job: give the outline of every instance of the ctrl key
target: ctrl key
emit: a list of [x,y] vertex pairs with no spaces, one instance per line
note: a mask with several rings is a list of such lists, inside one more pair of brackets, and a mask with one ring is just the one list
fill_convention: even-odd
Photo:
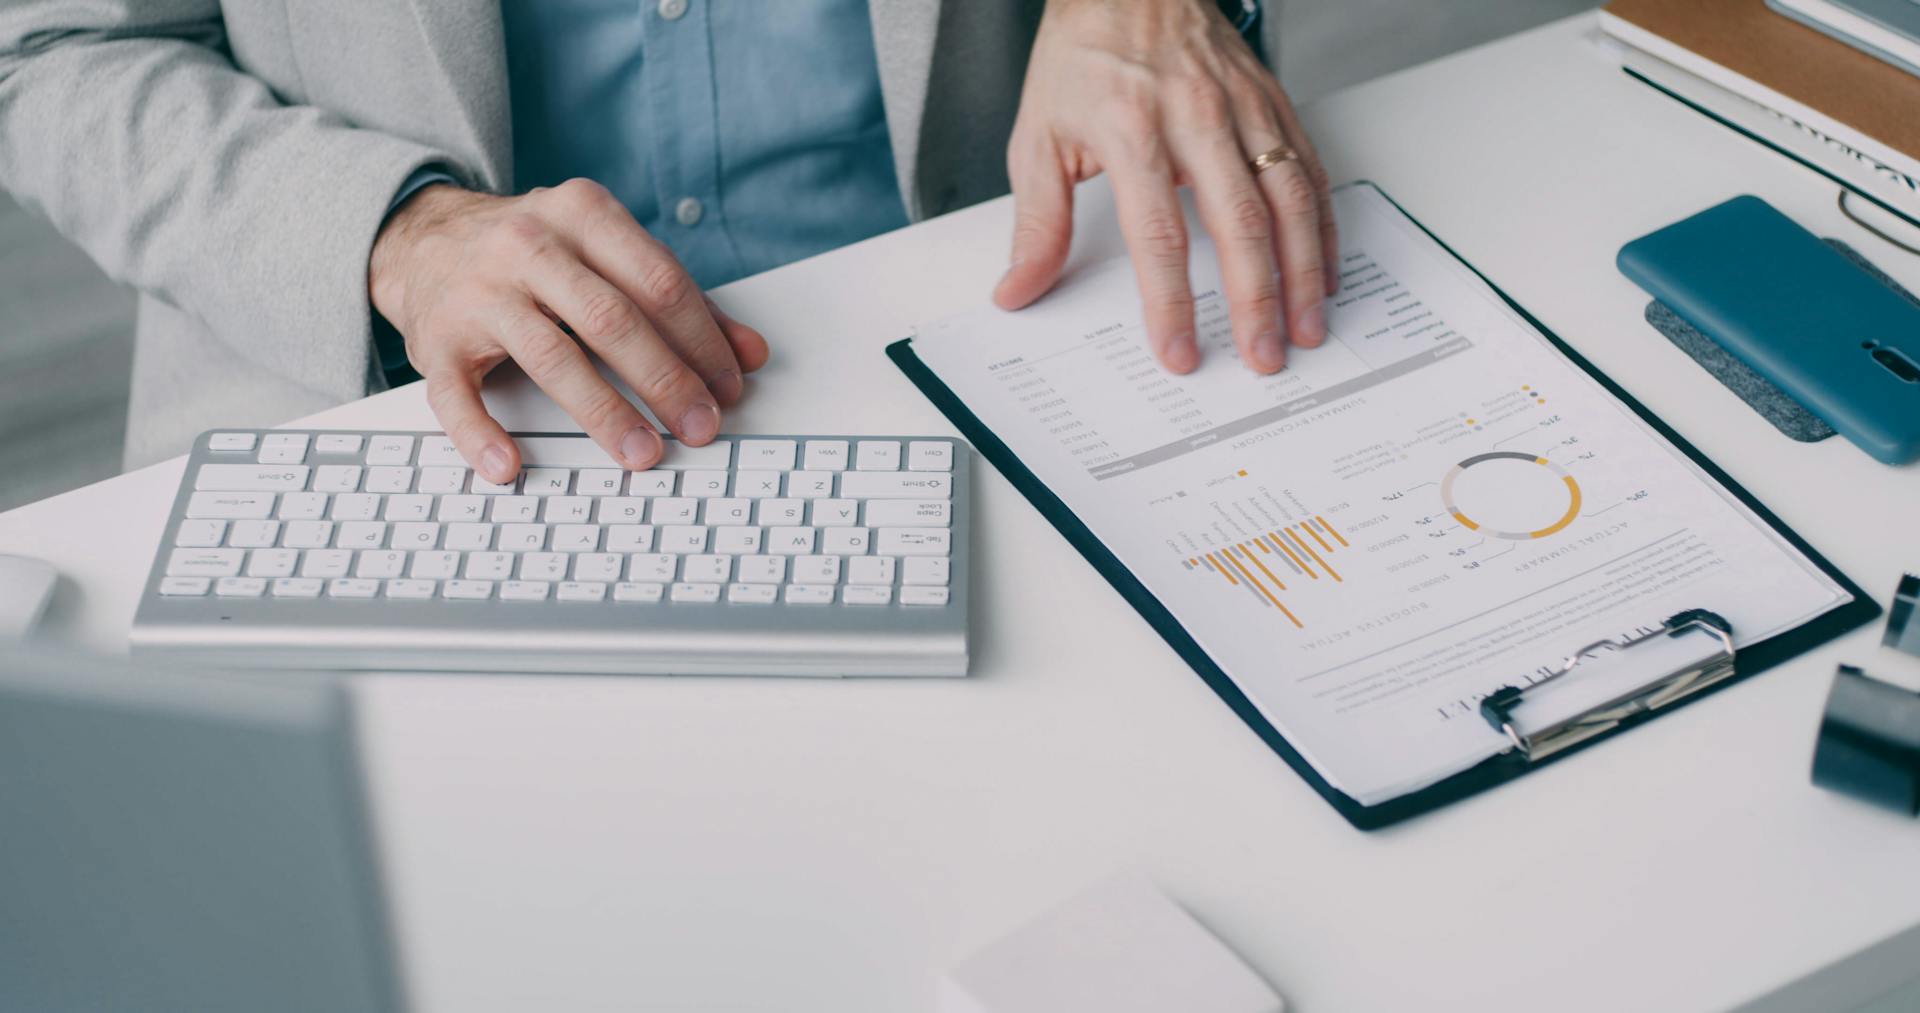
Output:
[[168,597],[196,597],[206,595],[211,586],[211,579],[207,577],[189,577],[173,576],[163,578],[159,583],[157,590],[160,595]]

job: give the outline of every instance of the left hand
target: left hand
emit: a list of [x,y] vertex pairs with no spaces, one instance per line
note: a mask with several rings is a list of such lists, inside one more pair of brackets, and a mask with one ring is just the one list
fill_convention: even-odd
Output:
[[[1134,262],[1150,345],[1165,367],[1184,374],[1198,365],[1193,299],[1188,273],[1188,237],[1177,187],[1191,185],[1202,221],[1217,246],[1236,348],[1247,365],[1264,374],[1284,367],[1287,343],[1314,348],[1326,337],[1324,300],[1337,288],[1337,250],[1327,177],[1284,92],[1211,0],[1049,0],[1035,43],[1007,158],[1016,205],[1012,264],[993,295],[1003,309],[1018,309],[1045,294],[1059,279],[1071,245],[1073,184],[1105,171],[1110,175],[1122,231]],[[1293,157],[1257,172],[1249,164],[1255,154],[1289,150]]]

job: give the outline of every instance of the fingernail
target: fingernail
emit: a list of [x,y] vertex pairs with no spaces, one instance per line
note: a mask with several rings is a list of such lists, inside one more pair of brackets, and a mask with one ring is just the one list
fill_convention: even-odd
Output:
[[1178,373],[1189,373],[1198,366],[1198,353],[1191,337],[1182,337],[1169,344],[1164,357],[1169,368]]
[[1270,372],[1278,370],[1284,366],[1285,356],[1283,334],[1276,328],[1263,332],[1255,337],[1252,346],[1256,365],[1259,369]]
[[1319,345],[1325,337],[1325,317],[1324,304],[1317,303],[1302,314],[1299,326],[1300,336],[1304,339],[1303,343],[1310,347]]
[[717,374],[708,381],[709,388],[719,402],[730,406],[740,398],[743,388],[742,379],[739,372],[729,369]]
[[481,454],[481,469],[495,484],[504,484],[510,477],[510,460],[505,451],[496,446],[490,446]]
[[693,444],[705,444],[717,435],[720,417],[718,407],[712,404],[698,404],[686,411],[680,419],[677,434],[683,441]]
[[658,434],[646,427],[634,427],[623,436],[620,445],[621,454],[629,468],[642,469],[649,467],[658,462],[663,455],[663,443]]

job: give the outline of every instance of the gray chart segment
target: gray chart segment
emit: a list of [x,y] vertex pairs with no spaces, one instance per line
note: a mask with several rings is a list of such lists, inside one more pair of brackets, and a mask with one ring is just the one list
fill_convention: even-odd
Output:
[[1472,344],[1464,337],[1457,337],[1444,343],[1351,379],[1279,404],[1273,407],[1158,447],[1089,469],[1094,479],[1105,479],[1179,457],[1194,450],[1258,429],[1284,419],[1320,408],[1468,349]]

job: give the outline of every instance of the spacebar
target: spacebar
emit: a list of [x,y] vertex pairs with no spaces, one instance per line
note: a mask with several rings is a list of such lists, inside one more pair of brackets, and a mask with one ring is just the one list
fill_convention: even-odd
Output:
[[623,467],[589,438],[518,436],[514,440],[520,449],[524,466],[533,467],[593,468],[619,468]]

